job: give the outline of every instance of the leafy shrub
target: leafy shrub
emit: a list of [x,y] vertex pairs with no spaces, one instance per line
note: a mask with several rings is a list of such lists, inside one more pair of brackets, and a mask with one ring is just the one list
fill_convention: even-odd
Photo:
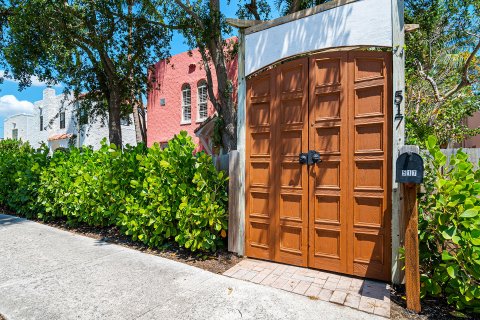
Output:
[[42,168],[49,163],[48,150],[44,145],[39,150],[35,150],[27,143],[20,141],[7,139],[0,142],[0,204],[14,211],[23,216],[32,217],[44,209],[37,204],[37,190]]
[[446,165],[446,156],[440,151],[435,138],[431,136],[428,140],[427,147],[431,157],[429,165],[431,174],[427,179],[427,192],[420,204],[419,233],[420,242],[421,280],[421,292],[423,296],[427,294],[435,296],[446,295],[448,303],[455,305],[457,309],[469,308],[476,312],[480,312],[480,181],[480,172],[468,159],[468,155],[461,151],[451,157],[450,163]]
[[166,241],[173,241],[193,251],[200,250],[213,251],[223,244],[227,228],[227,205],[226,178],[223,172],[217,172],[210,157],[202,152],[194,154],[196,146],[186,132],[182,132],[170,141],[165,151],[155,144],[150,150],[141,145],[136,147],[127,146],[123,151],[103,141],[98,152],[88,148],[57,150],[50,159],[46,146],[35,152],[27,143],[11,140],[0,141],[0,204],[29,217],[36,217],[46,220],[65,219],[69,225],[86,224],[93,226],[118,226],[122,232],[150,246],[160,246]]
[[100,149],[96,152],[89,148],[71,148],[66,151],[55,151],[50,164],[45,170],[41,178],[41,186],[39,192],[39,201],[45,208],[45,214],[38,216],[46,220],[61,217],[66,217],[68,224],[73,225],[84,223],[94,226],[107,226],[116,224],[118,213],[125,211],[125,198],[129,193],[130,180],[134,178],[138,162],[135,155],[144,151],[144,146],[133,147],[127,146],[124,151],[118,150],[115,145],[108,145],[104,140]]
[[162,151],[157,143],[149,150],[148,154],[136,156],[140,162],[139,170],[141,174],[140,180],[132,180],[131,185],[135,190],[127,199],[127,212],[120,216],[120,225],[125,233],[151,246],[157,246],[168,239],[175,239],[179,244],[193,251],[198,250],[214,250],[223,243],[222,238],[226,236],[227,222],[226,205],[227,201],[226,182],[223,172],[217,172],[214,167],[211,158],[203,152],[194,154],[195,145],[186,132],[182,132],[168,143],[168,147]]

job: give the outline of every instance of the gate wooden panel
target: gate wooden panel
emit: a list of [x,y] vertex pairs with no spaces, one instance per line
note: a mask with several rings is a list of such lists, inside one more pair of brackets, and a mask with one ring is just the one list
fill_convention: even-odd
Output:
[[297,265],[307,266],[308,238],[308,182],[307,167],[299,164],[298,157],[301,150],[308,148],[308,70],[308,59],[304,58],[284,64],[248,81],[247,88],[247,141],[246,156],[247,162],[246,175],[247,179],[246,188],[246,255]]
[[[246,213],[246,255],[253,257],[383,280],[390,279],[391,189],[391,129],[390,125],[391,103],[391,53],[352,51],[321,54],[284,63],[247,81]],[[309,166],[299,164],[298,155],[309,150],[319,151],[323,162]]]
[[319,268],[338,272],[347,273],[349,261],[347,257],[348,221],[349,204],[348,197],[348,145],[349,141],[348,118],[348,53],[329,53],[313,56],[310,60],[310,100],[309,104],[310,138],[309,149],[320,153],[323,162],[310,166],[310,205],[309,216],[310,220],[309,239],[310,248],[309,253],[310,265],[315,268]]
[[276,80],[276,86],[277,90],[273,113],[276,117],[275,158],[275,170],[274,174],[278,179],[275,184],[278,188],[275,201],[278,205],[278,226],[276,234],[276,261],[303,266],[307,266],[308,258],[308,179],[307,166],[299,164],[299,154],[308,147],[308,58],[303,58],[286,63],[276,68],[277,75]]
[[392,142],[391,117],[392,108],[391,65],[391,54],[386,52],[351,52],[349,56],[349,111],[350,145],[349,166],[350,170],[351,214],[349,218],[352,222],[350,236],[353,244],[349,247],[349,260],[353,262],[353,270],[349,270],[350,274],[390,281],[391,265],[391,149]]
[[246,129],[247,133],[246,154],[246,228],[245,232],[246,238],[246,255],[259,258],[273,260],[275,255],[274,246],[276,228],[276,206],[274,198],[275,173],[273,163],[273,156],[276,132],[271,130],[274,129],[273,116],[273,104],[275,96],[275,71],[271,70],[263,73],[259,76],[249,80],[247,90]]

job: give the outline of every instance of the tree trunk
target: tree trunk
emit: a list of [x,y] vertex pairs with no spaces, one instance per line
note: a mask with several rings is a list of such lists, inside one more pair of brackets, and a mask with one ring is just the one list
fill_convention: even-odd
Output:
[[[227,153],[237,148],[237,137],[236,133],[237,127],[237,116],[235,107],[233,102],[232,95],[228,73],[226,59],[224,51],[225,49],[221,29],[220,5],[219,0],[210,0],[210,17],[212,33],[205,46],[199,43],[200,52],[201,52],[209,84],[208,91],[210,99],[222,120],[223,120],[223,128],[221,132],[223,148],[223,152]],[[215,68],[215,72],[217,79],[217,89],[218,97],[215,97],[213,90],[213,81],[209,64],[209,60],[204,49],[207,49]]]
[[109,115],[108,123],[109,127],[109,141],[114,144],[121,149],[122,145],[121,118],[120,116],[121,96],[117,89],[113,88],[109,93],[109,99],[108,103]]
[[229,88],[229,81],[224,52],[222,41],[219,47],[217,44],[216,48],[210,47],[211,52],[215,50],[218,51],[213,55],[215,66],[215,70],[217,78],[218,92],[218,98],[217,103],[221,104],[218,108],[219,114],[223,120],[222,141],[225,154],[237,148],[237,138],[236,134],[237,128],[237,116],[235,107],[233,102],[231,88]]
[[[140,122],[137,103],[135,99],[133,91],[130,95],[130,99],[132,106],[132,110],[134,122],[136,140],[137,144],[142,143],[146,143],[146,140],[143,139],[141,123]],[[128,3],[128,53],[127,60],[130,62],[132,58],[132,53],[131,55],[132,47],[133,27],[132,20],[132,16],[133,10],[134,0],[129,0]],[[129,77],[130,81],[133,82],[133,68],[134,67],[130,66]]]
[[147,129],[146,116],[145,107],[143,103],[141,94],[139,94],[139,100],[138,98],[139,107],[140,107],[137,111],[139,115],[140,126],[141,130],[142,139],[144,144],[147,145]]
[[145,143],[144,138],[143,140],[142,128],[139,115],[138,108],[136,101],[133,101],[132,106],[133,104],[133,108],[132,108],[134,123],[136,140],[137,144],[141,143]]
[[218,114],[223,121],[223,127],[221,131],[223,151],[227,153],[232,150],[236,150],[237,144],[236,127],[237,129],[237,116],[235,107],[232,98],[232,94],[229,88],[229,82],[225,59],[223,52],[224,49],[222,45],[218,46],[215,41],[210,41],[208,45],[208,50],[214,64],[215,72],[217,79],[217,90],[218,96],[217,98],[213,90],[213,80],[209,64],[209,60],[204,50],[205,49],[200,49],[207,76],[208,84],[208,90],[209,98]]
[[236,112],[230,108],[227,105],[222,115],[224,123],[224,127],[221,133],[222,137],[222,141],[224,149],[224,153],[227,153],[233,150],[236,150],[237,146],[237,140],[236,133],[237,127]]

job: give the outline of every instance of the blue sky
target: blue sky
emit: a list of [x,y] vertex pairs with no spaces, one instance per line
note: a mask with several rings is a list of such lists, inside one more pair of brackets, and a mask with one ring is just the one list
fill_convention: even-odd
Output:
[[[3,138],[3,123],[5,118],[14,114],[31,112],[33,109],[33,102],[37,101],[42,99],[42,92],[46,85],[34,78],[32,80],[32,86],[21,91],[18,90],[18,84],[12,81],[5,80],[3,84],[0,85],[0,138]],[[189,49],[187,45],[185,45],[183,37],[177,33],[174,36],[171,46],[171,54],[174,55],[185,51]],[[230,1],[230,4],[227,4],[227,0],[221,0],[223,13],[228,17],[235,17],[237,9],[237,1]],[[57,93],[61,93],[61,87],[56,87]],[[235,29],[233,35],[236,33]]]

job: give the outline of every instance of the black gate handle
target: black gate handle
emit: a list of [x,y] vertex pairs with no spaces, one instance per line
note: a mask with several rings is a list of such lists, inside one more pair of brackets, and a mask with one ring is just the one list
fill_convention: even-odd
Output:
[[309,156],[311,159],[311,164],[313,164],[321,162],[321,160],[320,153],[314,150],[310,150],[309,152]]
[[310,165],[321,162],[322,161],[320,155],[321,154],[314,150],[309,150],[309,152],[307,153],[300,153],[299,156],[299,163],[301,164],[305,164]]
[[302,164],[307,164],[308,160],[308,153],[300,153],[299,156],[299,163]]

